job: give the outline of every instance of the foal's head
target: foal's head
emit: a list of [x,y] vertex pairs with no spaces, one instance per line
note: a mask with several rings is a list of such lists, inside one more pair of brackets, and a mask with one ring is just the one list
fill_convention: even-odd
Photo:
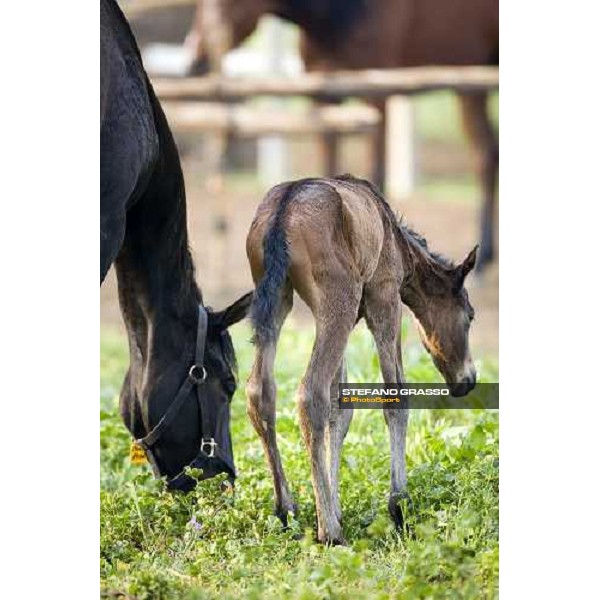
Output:
[[476,381],[476,372],[471,355],[469,344],[469,330],[475,314],[464,285],[465,280],[476,264],[477,247],[472,250],[462,263],[457,266],[438,255],[429,252],[423,239],[418,237],[419,248],[412,255],[413,265],[402,294],[402,299],[413,312],[422,341],[437,368],[444,378],[453,396],[464,396],[474,388]]

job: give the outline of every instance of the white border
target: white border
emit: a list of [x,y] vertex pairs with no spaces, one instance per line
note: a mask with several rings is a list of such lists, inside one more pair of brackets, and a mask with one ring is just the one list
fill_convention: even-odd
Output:
[[[582,2],[555,3],[539,2],[503,2],[501,13],[501,308],[501,595],[506,598],[588,597],[594,588],[598,536],[597,489],[599,430],[597,291],[599,220],[590,212],[599,205],[598,50],[598,9]],[[2,341],[2,506],[3,592],[6,597],[83,598],[98,594],[98,358],[98,152],[98,4],[72,0],[59,3],[11,3],[3,9],[0,40],[4,84],[0,98],[2,158],[2,217],[0,228],[2,291],[0,334]]]

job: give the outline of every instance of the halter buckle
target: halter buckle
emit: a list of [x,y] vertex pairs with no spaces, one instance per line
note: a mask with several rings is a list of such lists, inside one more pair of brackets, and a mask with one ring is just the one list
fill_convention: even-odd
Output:
[[[214,439],[215,438],[207,438],[209,439],[202,438],[200,448],[201,452],[204,452],[209,458],[213,458],[215,454],[215,449],[218,445]],[[209,445],[210,451],[205,453],[204,447]]]
[[195,364],[193,364],[190,369],[188,375],[194,384],[198,384],[202,383],[206,380],[207,376],[207,372],[204,366],[200,366]]

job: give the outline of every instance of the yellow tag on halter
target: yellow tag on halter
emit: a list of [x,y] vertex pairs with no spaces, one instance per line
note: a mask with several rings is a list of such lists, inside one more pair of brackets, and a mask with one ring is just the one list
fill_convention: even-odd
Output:
[[130,447],[130,454],[129,452],[130,462],[134,465],[139,465],[146,464],[148,461],[144,450],[141,445],[134,441],[132,441]]

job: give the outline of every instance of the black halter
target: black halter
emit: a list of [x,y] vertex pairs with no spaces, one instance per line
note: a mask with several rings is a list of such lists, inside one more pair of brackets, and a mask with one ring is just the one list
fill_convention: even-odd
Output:
[[[235,468],[232,461],[220,448],[211,433],[211,429],[208,417],[208,399],[204,384],[207,378],[207,372],[204,366],[204,355],[207,332],[208,316],[203,306],[199,305],[199,311],[196,341],[195,360],[177,393],[174,400],[157,424],[146,436],[136,441],[145,451],[156,477],[161,476],[157,461],[152,449],[160,439],[165,430],[171,425],[185,402],[194,391],[197,399],[200,416],[200,424],[201,438],[199,451],[197,457],[190,463],[190,467],[200,466],[208,460],[219,460],[223,462],[233,477],[235,477]],[[170,487],[177,487],[178,482],[186,477],[183,471],[167,481]],[[215,430],[218,431],[218,421]]]

